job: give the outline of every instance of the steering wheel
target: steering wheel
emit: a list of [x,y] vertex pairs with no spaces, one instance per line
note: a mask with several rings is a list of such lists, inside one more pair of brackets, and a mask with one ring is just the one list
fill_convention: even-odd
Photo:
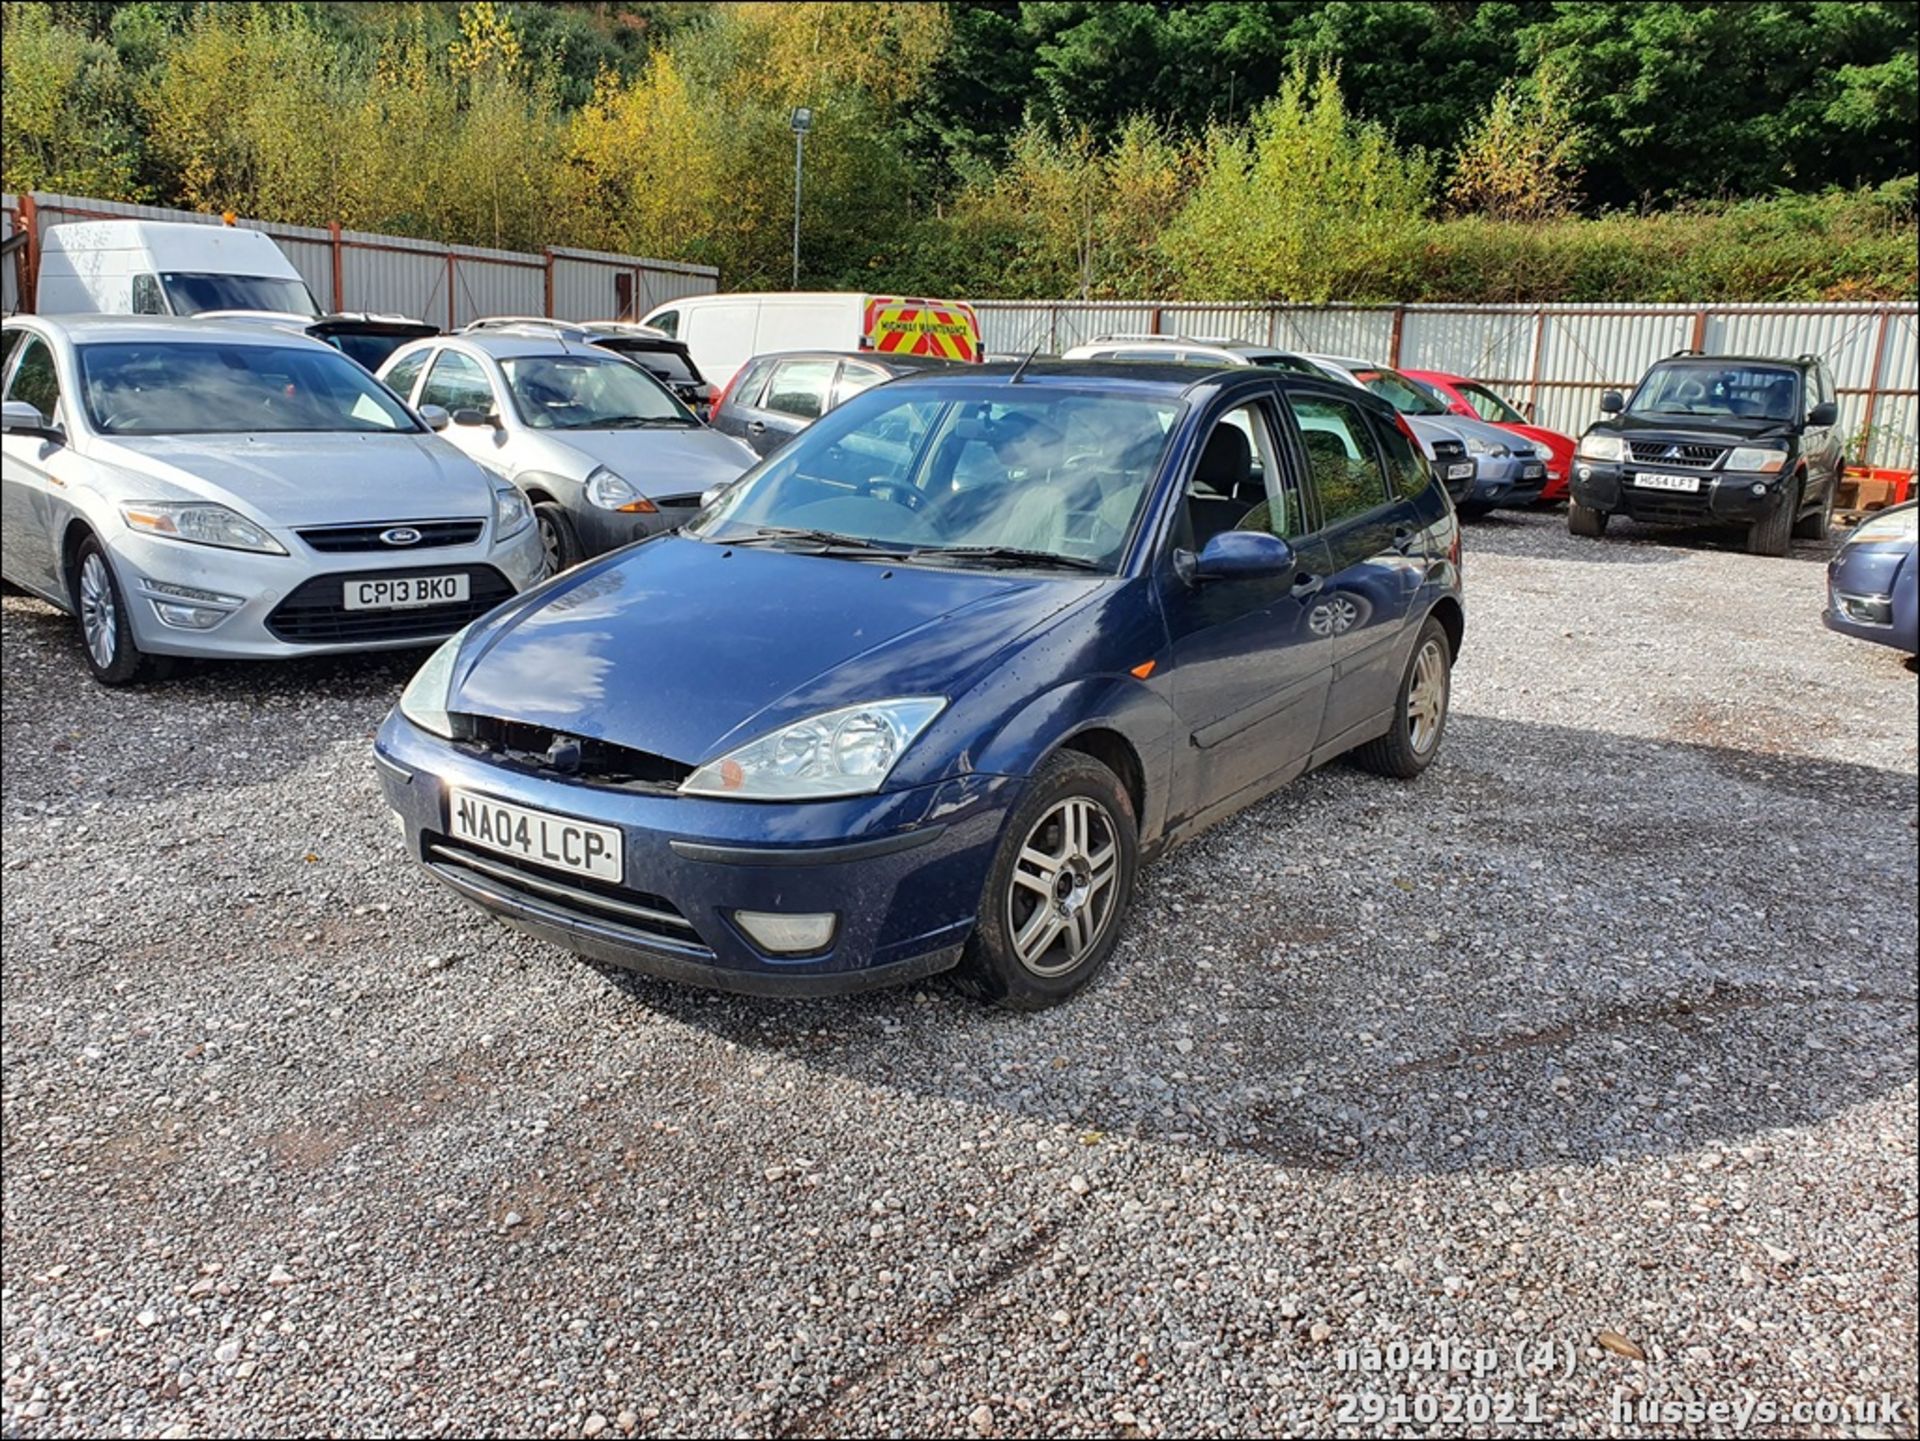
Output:
[[865,483],[865,494],[873,498],[897,504],[912,512],[918,512],[925,503],[925,494],[911,484],[884,477],[871,477]]

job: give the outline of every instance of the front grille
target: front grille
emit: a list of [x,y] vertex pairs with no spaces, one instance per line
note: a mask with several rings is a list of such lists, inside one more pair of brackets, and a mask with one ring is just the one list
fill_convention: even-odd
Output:
[[1463,459],[1467,453],[1464,443],[1456,440],[1438,440],[1432,443],[1432,450],[1436,459],[1447,460],[1456,460]]
[[[482,519],[429,521],[404,521],[319,527],[298,530],[298,535],[314,550],[327,553],[360,552],[370,551],[388,553],[401,549],[410,550],[471,544],[479,538],[485,523]],[[394,530],[413,530],[420,538],[406,546],[395,546],[381,537]]]
[[[576,737],[554,728],[480,715],[458,716],[462,743],[496,760],[505,760],[515,768],[603,785],[671,791],[693,773],[694,767],[654,753],[584,737]],[[548,760],[557,740],[568,740],[578,747],[578,762],[573,770],[561,771]]]
[[690,495],[653,498],[656,505],[660,510],[679,509],[697,509],[700,505],[700,495]]
[[1639,463],[1654,464],[1662,463],[1705,468],[1714,466],[1730,447],[1716,444],[1679,444],[1661,441],[1630,441],[1629,446],[1632,460]]
[[[295,589],[266,619],[267,629],[283,642],[302,644],[378,643],[387,641],[428,640],[453,633],[514,594],[513,588],[502,574],[490,566],[388,568],[370,572],[336,573],[311,578]],[[464,572],[469,578],[469,599],[463,602],[392,610],[347,610],[343,604],[345,584],[362,579],[388,579]]]
[[557,873],[514,857],[474,849],[452,838],[429,833],[422,836],[426,864],[443,875],[465,878],[507,898],[573,919],[592,923],[598,930],[618,932],[639,943],[663,943],[680,953],[711,958],[713,953],[679,909],[664,897]]

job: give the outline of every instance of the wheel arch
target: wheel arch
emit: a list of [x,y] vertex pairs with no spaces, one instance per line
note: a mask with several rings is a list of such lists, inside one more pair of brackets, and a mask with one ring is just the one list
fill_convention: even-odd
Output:
[[1428,612],[1428,617],[1439,622],[1447,636],[1453,659],[1457,660],[1463,644],[1465,623],[1464,608],[1456,597],[1448,595],[1440,598]]

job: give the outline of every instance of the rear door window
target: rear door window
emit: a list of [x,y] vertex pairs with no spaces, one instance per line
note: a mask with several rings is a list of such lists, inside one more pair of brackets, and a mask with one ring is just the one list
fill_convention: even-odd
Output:
[[1374,416],[1373,430],[1376,442],[1385,461],[1385,468],[1395,493],[1403,498],[1411,498],[1426,490],[1432,482],[1431,472],[1406,435],[1396,427]]
[[778,363],[773,373],[762,408],[802,419],[815,419],[825,412],[838,365],[836,360],[794,360]]
[[833,405],[837,407],[863,391],[887,380],[888,375],[877,367],[849,362],[843,364],[833,392]]
[[421,405],[438,405],[450,412],[458,410],[477,410],[490,413],[496,410],[495,396],[484,372],[476,361],[455,351],[445,350],[435,359],[419,399]]
[[1389,499],[1386,476],[1368,419],[1360,406],[1333,397],[1298,395],[1289,397],[1308,462],[1308,471],[1318,502],[1321,526],[1329,529],[1380,506]]

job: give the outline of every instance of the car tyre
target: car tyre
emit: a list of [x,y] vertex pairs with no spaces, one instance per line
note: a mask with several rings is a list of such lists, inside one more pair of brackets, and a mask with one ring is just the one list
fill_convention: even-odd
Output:
[[1130,900],[1138,858],[1137,818],[1127,789],[1110,769],[1083,753],[1055,752],[1039,769],[1009,817],[988,876],[977,923],[951,979],[961,992],[1011,1010],[1036,1011],[1062,1002],[1089,984],[1114,951]]
[[1830,483],[1819,507],[1812,513],[1798,518],[1792,528],[1792,537],[1796,539],[1819,541],[1827,538],[1830,531],[1836,485]]
[[94,679],[105,686],[120,687],[142,680],[161,680],[172,670],[172,658],[151,656],[140,650],[134,638],[127,603],[103,544],[90,535],[79,545],[70,582],[73,610],[80,625],[83,654]]
[[1576,537],[1599,538],[1604,535],[1610,516],[1609,512],[1585,505],[1569,499],[1567,513],[1567,525],[1569,534]]
[[1352,751],[1352,760],[1365,770],[1399,779],[1411,779],[1422,773],[1438,754],[1449,711],[1453,651],[1446,631],[1437,619],[1429,617],[1419,634],[1397,693],[1391,729]]
[[564,507],[556,502],[547,501],[536,504],[533,509],[548,575],[556,574],[577,564],[584,558],[576,530]]
[[1795,528],[1802,497],[1801,482],[1797,479],[1792,483],[1791,494],[1769,514],[1749,527],[1746,538],[1746,550],[1750,554],[1777,558],[1787,556],[1789,543]]

